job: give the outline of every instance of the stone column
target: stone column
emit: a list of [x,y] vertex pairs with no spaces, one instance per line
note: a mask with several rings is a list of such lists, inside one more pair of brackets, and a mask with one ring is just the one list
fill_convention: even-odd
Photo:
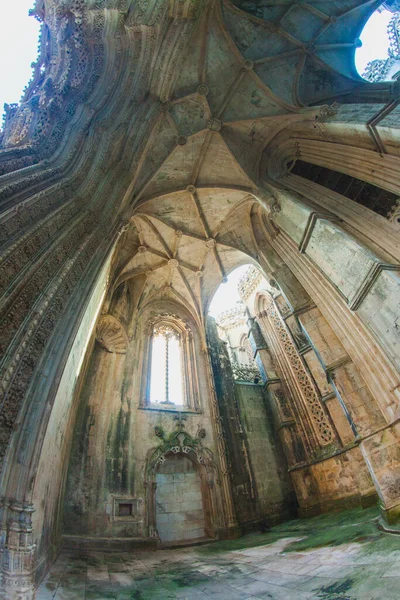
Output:
[[334,191],[295,174],[289,173],[279,180],[285,188],[301,194],[318,207],[322,211],[328,211],[340,219],[353,234],[362,236],[377,248],[381,248],[383,252],[390,254],[395,260],[400,261],[399,231],[395,222],[391,222],[373,211]]
[[220,478],[218,482],[220,484],[222,500],[222,505],[220,508],[224,511],[223,518],[226,529],[234,531],[237,527],[237,520],[235,512],[231,483],[229,478],[228,459],[226,444],[224,438],[221,417],[220,417],[216,390],[215,387],[211,359],[209,353],[205,348],[204,353],[204,357],[206,361],[207,375],[210,391],[210,405],[211,415],[216,443],[219,463],[219,470]]
[[11,501],[3,503],[7,524],[5,532],[5,536],[3,554],[3,582],[4,596],[5,600],[29,600],[34,598],[35,594],[34,590],[35,546],[33,542],[32,521],[33,505]]

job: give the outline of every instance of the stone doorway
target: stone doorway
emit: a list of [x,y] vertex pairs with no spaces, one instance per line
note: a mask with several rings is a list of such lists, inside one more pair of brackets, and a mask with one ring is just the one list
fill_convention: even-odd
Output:
[[205,537],[205,520],[200,477],[196,466],[188,457],[181,454],[168,456],[165,462],[160,466],[156,475],[156,526],[161,542],[174,542],[197,539]]

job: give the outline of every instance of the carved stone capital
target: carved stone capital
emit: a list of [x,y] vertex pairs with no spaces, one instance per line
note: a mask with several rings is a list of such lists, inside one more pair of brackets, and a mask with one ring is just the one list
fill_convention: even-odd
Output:
[[271,214],[275,214],[281,211],[281,207],[278,201],[274,195],[270,192],[259,187],[257,188],[253,188],[252,192],[255,197],[266,210]]

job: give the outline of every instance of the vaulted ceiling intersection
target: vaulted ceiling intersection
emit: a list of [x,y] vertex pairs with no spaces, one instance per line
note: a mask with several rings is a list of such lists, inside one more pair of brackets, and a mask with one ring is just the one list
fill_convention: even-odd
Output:
[[147,273],[141,301],[169,287],[202,314],[214,289],[236,263],[257,255],[251,228],[245,228],[254,199],[264,198],[264,208],[269,208],[263,186],[267,183],[263,169],[271,142],[288,126],[297,123],[312,124],[326,114],[319,104],[339,98],[352,102],[352,94],[376,88],[360,79],[354,69],[354,50],[364,21],[379,3],[375,0],[234,0],[139,0],[135,1],[101,0],[38,0],[35,15],[46,23],[36,75],[19,108],[13,108],[7,121],[3,144],[19,147],[21,155],[29,152],[34,163],[58,142],[65,149],[50,160],[55,178],[71,169],[71,185],[89,205],[104,202],[99,218],[130,221],[131,232],[124,235],[114,285],[131,275]]

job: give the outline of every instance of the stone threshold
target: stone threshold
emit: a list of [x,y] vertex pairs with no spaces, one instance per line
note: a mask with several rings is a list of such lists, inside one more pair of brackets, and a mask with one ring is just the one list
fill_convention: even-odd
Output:
[[166,542],[162,542],[158,545],[160,549],[179,548],[191,546],[197,546],[206,544],[211,542],[215,542],[216,540],[212,538],[208,537],[198,538],[185,540],[181,540]]

